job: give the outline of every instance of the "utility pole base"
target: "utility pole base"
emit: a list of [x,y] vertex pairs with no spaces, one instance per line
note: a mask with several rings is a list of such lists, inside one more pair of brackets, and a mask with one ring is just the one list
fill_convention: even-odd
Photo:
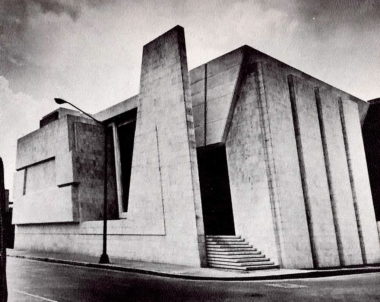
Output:
[[103,253],[100,258],[99,263],[102,264],[109,264],[110,262],[109,258],[107,254]]

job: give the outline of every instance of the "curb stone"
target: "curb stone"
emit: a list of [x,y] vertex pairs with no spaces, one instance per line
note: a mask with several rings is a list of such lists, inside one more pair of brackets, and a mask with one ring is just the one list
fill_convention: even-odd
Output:
[[315,278],[328,277],[358,274],[380,272],[380,265],[374,265],[370,267],[359,267],[343,269],[324,269],[316,271],[311,271],[278,275],[254,276],[228,277],[201,276],[181,274],[179,273],[168,273],[151,270],[126,267],[118,265],[106,264],[101,264],[89,262],[57,259],[53,258],[19,255],[7,255],[8,257],[26,259],[45,262],[70,265],[75,266],[86,267],[118,271],[165,277],[191,280],[228,281],[252,281],[269,280],[292,279]]

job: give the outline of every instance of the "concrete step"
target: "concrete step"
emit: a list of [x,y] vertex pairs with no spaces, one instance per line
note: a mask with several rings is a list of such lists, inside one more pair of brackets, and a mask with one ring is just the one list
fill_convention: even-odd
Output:
[[210,265],[214,265],[214,264],[218,265],[222,265],[234,267],[253,267],[265,265],[273,265],[275,264],[268,259],[267,261],[255,262],[237,263],[230,262],[216,261],[209,261],[208,264]]
[[240,236],[238,237],[206,237],[206,241],[244,241],[244,238],[241,238]]
[[264,255],[259,251],[255,250],[245,251],[229,251],[211,250],[207,250],[207,254],[210,255]]
[[210,241],[205,243],[209,246],[220,245],[228,245],[232,246],[236,245],[237,246],[244,246],[249,245],[249,243],[244,241],[232,241],[234,242],[228,241]]
[[246,271],[249,270],[245,267],[232,267],[227,265],[215,264],[209,264],[209,267],[216,268],[226,269],[235,270],[239,270]]
[[241,238],[241,236],[239,235],[206,235],[206,238]]
[[243,271],[258,270],[273,269],[277,269],[280,267],[277,265],[266,265],[250,267],[233,267],[224,265],[214,264],[215,265],[210,265],[210,267],[214,268],[230,270],[238,270]]
[[233,252],[240,251],[257,251],[252,246],[248,247],[211,247],[207,246],[207,251],[229,251]]
[[259,259],[266,258],[265,255],[261,254],[255,255],[245,254],[247,255],[230,255],[218,254],[214,254],[212,255],[208,255],[209,258],[226,259],[230,259],[231,261],[235,261],[247,259]]
[[247,242],[241,236],[223,235],[206,235],[206,248],[209,267],[239,270],[250,270],[268,268],[266,269],[278,267],[267,257]]
[[264,257],[260,257],[256,258],[252,257],[248,257],[235,259],[218,257],[208,257],[208,260],[211,261],[218,261],[236,263],[255,262],[264,261],[268,261],[271,259]]
[[237,237],[229,238],[207,238],[206,236],[206,242],[232,242],[230,241],[237,242],[244,242],[245,240],[245,239]]
[[223,244],[224,243],[220,244],[221,243],[211,244],[207,243],[207,247],[209,248],[213,248],[217,247],[220,248],[227,248],[232,247],[240,248],[254,247],[251,245],[248,244],[250,243],[240,244],[231,243]]

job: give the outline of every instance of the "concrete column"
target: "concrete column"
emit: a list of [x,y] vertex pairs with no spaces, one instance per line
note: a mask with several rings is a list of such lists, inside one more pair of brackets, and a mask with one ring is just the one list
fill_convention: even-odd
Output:
[[262,133],[262,119],[260,113],[260,104],[257,92],[256,73],[251,69],[243,81],[239,94],[226,141],[226,149],[232,201],[236,234],[240,234],[256,247],[262,251],[275,262],[279,263],[277,246],[276,243],[269,188],[267,173],[267,159],[263,144],[265,139]]
[[192,106],[190,96],[185,44],[183,27],[176,26],[156,39],[144,46],[143,53],[139,100],[133,157],[130,191],[130,210],[127,215],[138,217],[140,222],[147,224],[155,221],[159,222],[162,214],[167,243],[177,247],[179,255],[175,255],[177,264],[179,258],[183,258],[182,262],[195,266],[205,265],[205,255],[203,221],[199,186],[194,125],[192,114]]
[[264,140],[267,146],[265,150],[268,152],[268,175],[270,187],[271,197],[273,201],[271,205],[275,212],[275,224],[281,251],[282,266],[286,268],[312,268],[313,266],[308,228],[300,175],[291,106],[289,99],[288,85],[285,71],[280,69],[278,65],[267,62],[259,63],[258,84],[259,93],[263,110],[263,118]]
[[379,239],[374,211],[366,161],[358,109],[357,105],[354,101],[340,99],[340,113],[347,158],[348,167],[353,198],[359,236],[364,264],[380,263],[380,250]]
[[339,105],[335,94],[330,89],[316,89],[315,91],[320,125],[325,159],[326,171],[329,185],[331,204],[332,209],[340,259],[342,266],[363,264],[362,259],[354,208],[349,177],[345,148],[339,111]]
[[308,220],[309,231],[313,252],[314,267],[331,267],[340,265],[338,253],[337,242],[330,200],[329,189],[326,174],[324,158],[322,146],[321,135],[319,127],[318,116],[313,88],[305,81],[291,75],[288,77],[290,94],[298,152],[302,184]]

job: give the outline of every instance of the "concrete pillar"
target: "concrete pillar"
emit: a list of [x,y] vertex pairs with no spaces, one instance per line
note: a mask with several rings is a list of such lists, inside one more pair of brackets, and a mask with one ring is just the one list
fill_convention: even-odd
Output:
[[130,195],[130,210],[127,215],[141,218],[142,223],[161,222],[160,216],[163,217],[163,226],[166,240],[177,246],[184,263],[196,266],[205,265],[205,255],[203,221],[199,186],[194,125],[192,114],[192,106],[190,96],[185,44],[183,27],[176,26],[156,39],[144,46],[143,53],[139,100],[133,156]]
[[275,64],[267,62],[260,63],[258,65],[258,90],[261,101],[263,121],[262,125],[267,154],[267,173],[271,197],[271,205],[274,210],[276,231],[281,252],[281,263],[284,268],[312,268],[313,266],[304,199],[302,189],[291,107],[289,99],[288,85],[285,71],[281,69]]
[[380,247],[375,215],[373,205],[366,160],[359,116],[358,107],[354,101],[340,99],[340,113],[344,139],[347,157],[347,161],[353,198],[359,236],[364,264],[380,263]]
[[316,89],[315,94],[317,103],[319,120],[322,138],[322,142],[325,158],[326,171],[329,185],[331,204],[332,209],[340,259],[342,266],[363,264],[362,259],[352,195],[349,176],[344,142],[338,102],[336,95],[329,89]]
[[267,175],[267,162],[266,153],[264,149],[264,137],[262,133],[262,118],[260,112],[260,104],[257,92],[256,73],[251,69],[243,81],[239,94],[226,141],[226,149],[232,201],[236,234],[240,234],[274,261],[278,263],[278,251],[276,243],[268,180]]
[[302,184],[308,220],[309,231],[313,252],[314,267],[331,267],[340,265],[333,216],[331,207],[329,189],[327,179],[317,110],[313,88],[305,81],[291,75],[288,77],[290,94],[298,152]]

